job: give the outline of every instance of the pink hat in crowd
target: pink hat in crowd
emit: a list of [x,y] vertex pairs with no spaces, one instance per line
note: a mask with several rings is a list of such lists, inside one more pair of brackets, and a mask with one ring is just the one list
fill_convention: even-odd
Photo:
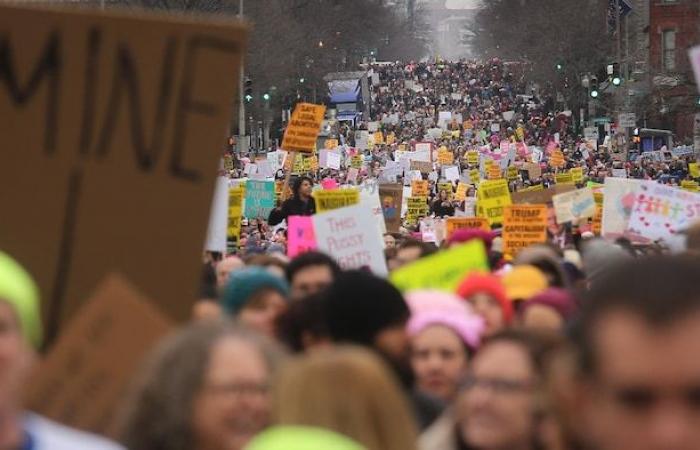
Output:
[[407,324],[407,331],[410,336],[415,336],[430,326],[441,325],[453,330],[469,348],[473,350],[477,349],[480,343],[481,336],[485,330],[485,324],[482,318],[474,313],[466,303],[456,295],[446,292],[430,290],[409,291],[405,297],[411,311],[411,316]]
[[577,305],[572,295],[567,290],[559,288],[549,288],[531,298],[524,303],[522,311],[523,313],[529,306],[538,305],[550,307],[555,311],[566,321],[570,320],[577,310]]

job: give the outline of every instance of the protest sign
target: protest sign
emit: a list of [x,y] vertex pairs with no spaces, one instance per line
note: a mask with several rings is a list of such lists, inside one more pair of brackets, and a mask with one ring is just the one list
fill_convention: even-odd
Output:
[[288,227],[287,240],[287,256],[292,258],[300,254],[317,248],[313,224],[311,216],[289,216],[287,220]]
[[487,174],[488,180],[497,180],[502,178],[501,167],[497,164],[493,163],[488,166],[487,170]]
[[504,253],[511,256],[517,255],[519,251],[531,245],[546,242],[547,238],[547,205],[511,205],[504,208],[504,219],[502,235]]
[[398,232],[401,225],[401,211],[403,186],[398,183],[393,184],[379,184],[379,193],[384,219],[387,231],[392,232]]
[[635,192],[642,182],[641,180],[606,177],[604,181],[604,189],[602,227],[601,232],[602,236],[608,239],[613,239],[622,236],[627,228],[627,224],[634,204]]
[[229,202],[229,190],[227,177],[218,177],[213,198],[204,250],[219,252],[226,252],[227,246],[227,234]]
[[362,205],[370,210],[375,220],[375,222],[379,231],[382,235],[386,232],[386,227],[383,215],[383,212],[379,196],[379,194],[375,188],[370,188],[368,189],[364,189],[360,191],[360,205]]
[[354,167],[352,167],[348,169],[346,178],[346,182],[349,183],[355,183],[359,174],[359,170]]
[[227,238],[236,242],[238,242],[240,235],[243,200],[244,196],[244,189],[241,185],[237,187],[229,188],[228,219]]
[[0,9],[1,48],[0,125],[3,151],[0,157],[0,189],[13,195],[0,195],[0,247],[20,261],[34,275],[43,297],[42,312],[49,342],[108,272],[120,270],[174,319],[188,319],[199,283],[200,259],[220,154],[238,80],[246,33],[244,27],[219,20],[146,13],[30,8],[5,3]]
[[443,190],[447,193],[449,199],[452,199],[453,193],[453,186],[451,182],[439,182],[437,185],[437,191],[439,192]]
[[518,171],[517,167],[513,166],[508,166],[507,171],[507,177],[508,181],[514,181],[518,179]]
[[362,155],[353,155],[350,159],[350,167],[356,169],[361,169],[364,162]]
[[293,152],[310,153],[314,153],[316,149],[317,138],[323,121],[326,107],[323,105],[319,105],[307,103],[298,103],[293,111],[289,122],[286,127],[281,146],[282,149]]
[[688,164],[689,173],[692,178],[700,178],[700,167],[699,167],[697,162],[693,162]]
[[431,162],[427,161],[419,161],[411,160],[410,163],[410,170],[417,170],[423,173],[427,174],[433,171],[433,165]]
[[473,240],[467,243],[455,246],[448,249],[420,259],[415,262],[400,268],[392,272],[389,279],[397,288],[403,292],[420,289],[433,289],[454,292],[461,281],[471,272],[483,272],[488,271],[488,264],[486,251],[482,242],[478,240]]
[[532,188],[515,192],[511,194],[512,202],[515,204],[544,204],[551,203],[554,195],[566,192],[572,191],[575,189],[575,185],[571,184],[558,184],[546,189],[545,190],[540,183]]
[[585,188],[555,195],[552,198],[557,222],[561,224],[569,222],[575,222],[584,218],[593,217],[595,210],[595,204],[591,188]]
[[699,185],[697,181],[691,180],[682,180],[681,183],[681,188],[688,191],[693,192],[698,192],[699,190]]
[[627,227],[628,231],[635,235],[639,235],[651,240],[663,239],[667,242],[671,242],[680,238],[679,233],[700,218],[700,194],[690,192],[651,182],[645,182],[638,186],[634,194],[634,203]]
[[476,185],[479,184],[480,178],[480,173],[478,169],[473,169],[469,171],[470,184]]
[[147,298],[119,274],[110,274],[98,283],[95,292],[81,302],[82,306],[71,319],[49,352],[32,373],[25,398],[27,408],[65,425],[116,438],[116,421],[125,394],[130,386],[134,373],[138,371],[151,348],[174,328],[171,323],[154,305],[155,301]]
[[622,168],[618,169],[613,168],[612,171],[612,176],[618,178],[627,178],[627,173],[626,169]]
[[454,154],[450,151],[446,149],[441,148],[438,152],[438,162],[442,165],[449,165],[453,164],[454,160]]
[[244,215],[249,218],[267,218],[275,205],[275,188],[274,181],[248,180],[246,184],[245,207],[245,211]]
[[451,217],[446,219],[446,235],[448,239],[451,237],[454,232],[460,229],[471,228],[480,229],[486,231],[490,231],[491,229],[486,218],[480,217]]
[[553,167],[562,168],[565,164],[565,159],[563,153],[560,149],[557,149],[553,150],[549,157],[549,164]]
[[503,223],[503,208],[511,203],[511,197],[506,180],[501,179],[493,181],[489,180],[481,182],[478,189],[479,199],[479,205],[483,210],[484,217],[488,219],[490,225],[497,223]]
[[576,183],[582,183],[583,181],[583,169],[580,167],[575,167],[577,168],[573,168],[569,171],[572,177],[573,182]]
[[412,197],[407,197],[407,207],[406,220],[407,224],[416,224],[419,218],[423,217],[427,215],[429,211],[426,197]]
[[377,275],[384,276],[388,274],[383,249],[383,241],[372,213],[366,206],[361,204],[337,209],[312,216],[318,249],[325,252],[334,257],[342,269],[348,269],[368,267]]
[[428,180],[415,180],[411,182],[412,196],[417,197],[419,196],[426,197],[429,195],[429,184]]
[[555,180],[557,184],[573,184],[574,182],[573,178],[573,174],[569,172],[561,172],[556,174],[555,175]]
[[326,155],[326,164],[328,168],[336,170],[340,170],[341,164],[341,155],[338,153],[332,152],[328,152]]
[[592,220],[591,227],[591,231],[597,236],[601,235],[602,224],[603,212],[603,193],[598,192],[594,192],[595,209],[595,213]]
[[359,190],[352,188],[346,188],[344,189],[338,189],[327,191],[314,191],[312,194],[316,203],[316,211],[320,213],[348,206],[358,204],[360,200]]
[[449,181],[455,181],[459,180],[459,168],[456,166],[451,166],[444,168],[444,177]]
[[471,165],[475,165],[479,164],[479,155],[478,151],[473,150],[475,151],[468,151],[466,154],[466,159],[468,164]]
[[431,144],[428,142],[424,143],[416,143],[415,146],[415,152],[430,153],[431,148]]
[[337,139],[326,139],[324,142],[324,148],[329,150],[334,149],[337,147],[338,147],[339,143]]
[[455,195],[455,199],[459,201],[465,201],[468,190],[468,186],[466,183],[460,182],[459,183],[457,187]]

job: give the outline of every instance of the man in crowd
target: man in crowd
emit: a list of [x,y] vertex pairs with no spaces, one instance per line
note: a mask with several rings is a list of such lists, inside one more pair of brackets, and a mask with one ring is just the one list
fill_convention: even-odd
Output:
[[290,299],[298,300],[310,295],[317,293],[332,283],[341,270],[335,260],[325,254],[312,251],[299,255],[290,262],[285,271],[286,278],[291,288]]

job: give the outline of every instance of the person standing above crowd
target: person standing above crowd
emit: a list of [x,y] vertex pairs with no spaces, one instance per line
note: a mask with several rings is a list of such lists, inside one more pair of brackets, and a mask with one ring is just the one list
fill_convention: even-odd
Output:
[[313,215],[316,211],[315,199],[312,196],[313,181],[310,177],[302,176],[295,179],[292,188],[292,197],[284,201],[281,206],[276,208],[271,211],[268,220],[269,225],[276,225],[287,219],[290,216],[308,216]]

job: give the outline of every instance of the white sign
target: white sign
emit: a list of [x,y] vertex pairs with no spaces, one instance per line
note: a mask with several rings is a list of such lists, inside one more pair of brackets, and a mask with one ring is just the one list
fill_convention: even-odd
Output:
[[340,170],[341,162],[341,155],[337,153],[328,151],[326,155],[326,159],[327,167],[331,169],[338,170]]
[[213,197],[207,234],[204,250],[220,252],[226,253],[227,243],[228,210],[229,196],[229,189],[227,177],[218,177],[217,180]]
[[627,173],[626,169],[622,168],[623,169],[612,169],[612,176],[616,178],[627,178]]
[[602,228],[601,233],[603,237],[613,239],[622,236],[626,228],[631,212],[634,201],[634,193],[638,187],[642,182],[641,180],[606,177],[603,190],[603,207]]
[[457,166],[450,166],[445,168],[444,169],[444,174],[445,178],[449,181],[454,181],[459,180],[460,174],[459,175],[459,170]]
[[313,215],[313,221],[319,251],[325,252],[334,257],[342,269],[351,269],[369,267],[375,275],[386,276],[388,272],[384,256],[382,238],[371,209],[365,205],[360,204]]
[[631,128],[636,126],[636,114],[634,113],[620,113],[618,118],[619,126],[622,128]]
[[693,47],[688,51],[689,59],[691,63],[694,72],[696,84],[700,93],[700,45]]
[[371,210],[379,231],[383,235],[386,231],[386,226],[383,212],[380,201],[379,193],[375,185],[367,189],[362,189],[360,192],[360,204],[363,205]]
[[418,152],[428,152],[429,155],[429,153],[431,148],[431,144],[429,143],[416,143],[415,146],[415,151]]
[[587,127],[585,128],[584,129],[584,138],[587,140],[596,140],[596,142],[599,138],[599,132],[597,127]]
[[554,195],[552,199],[557,222],[561,224],[569,222],[574,222],[584,218],[593,217],[595,213],[595,205],[592,188],[584,188],[560,194]]

